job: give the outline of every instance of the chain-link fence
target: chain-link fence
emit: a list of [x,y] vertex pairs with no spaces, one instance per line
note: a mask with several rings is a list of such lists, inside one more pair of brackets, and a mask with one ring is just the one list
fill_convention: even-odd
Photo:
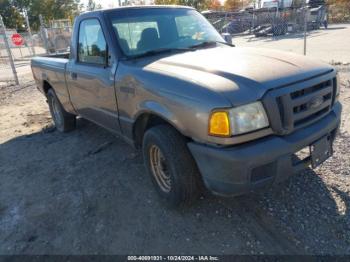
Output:
[[304,54],[327,62],[350,61],[350,47],[349,43],[350,39],[350,3],[340,4],[327,4],[334,2],[321,0],[264,0],[255,2],[260,3],[235,12],[217,11],[204,11],[203,14],[221,34],[225,34],[225,40],[231,37],[234,45],[244,47],[260,47],[292,52],[299,54]]
[[42,44],[45,48],[48,53],[64,53],[69,51],[70,44],[72,32],[72,27],[70,19],[63,19],[50,21],[49,24],[44,23],[43,19],[40,15],[41,27],[40,31],[37,35],[38,44]]
[[4,24],[0,21],[0,68],[1,72],[0,79],[0,86],[6,86],[18,84],[26,84],[33,81],[30,66],[30,59],[35,56],[54,54],[69,52],[71,33],[72,35],[72,27],[69,19],[65,19],[50,21],[48,25],[44,23],[41,16],[41,26],[39,32],[31,32],[29,22],[26,18],[27,26],[27,30],[19,33],[15,30],[6,28]]
[[11,82],[14,82],[15,84],[19,84],[17,73],[13,58],[9,41],[9,35],[14,32],[6,30],[1,15],[0,17],[0,68],[1,72],[0,77],[0,87],[4,85],[6,85]]
[[228,33],[232,35],[241,34],[252,34],[257,37],[262,36],[275,36],[284,35],[288,33],[294,33],[303,31],[306,25],[307,30],[319,29],[321,26],[328,27],[327,12],[325,5],[321,5],[313,8],[307,7],[274,8],[247,9],[242,11],[236,12],[210,11],[203,12],[203,14],[214,26],[220,33]]
[[349,23],[350,21],[350,1],[345,1],[336,4],[332,4],[327,7],[328,11],[328,19],[330,23]]

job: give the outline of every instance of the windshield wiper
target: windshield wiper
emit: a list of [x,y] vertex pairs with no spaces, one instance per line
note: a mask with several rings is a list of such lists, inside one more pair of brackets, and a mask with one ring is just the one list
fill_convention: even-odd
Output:
[[172,52],[177,52],[194,51],[198,48],[199,48],[216,45],[217,44],[222,44],[234,47],[234,45],[229,44],[229,43],[217,41],[204,41],[204,42],[194,45],[188,47],[180,48],[160,48],[152,50],[150,50],[140,54],[128,56],[127,59],[134,59],[139,58],[156,55],[163,53]]
[[199,48],[203,48],[213,46],[219,44],[221,44],[233,47],[235,46],[226,42],[216,41],[205,41],[203,42],[202,42],[198,44],[190,46],[189,48],[194,49]]
[[151,56],[163,53],[181,51],[194,51],[190,48],[160,48],[158,49],[150,50],[140,54],[136,55],[129,56],[128,58],[132,59],[144,57],[149,56]]

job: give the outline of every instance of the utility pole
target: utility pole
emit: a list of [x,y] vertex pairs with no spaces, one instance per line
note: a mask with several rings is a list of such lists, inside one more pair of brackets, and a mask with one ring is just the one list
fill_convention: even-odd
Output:
[[7,51],[10,63],[13,73],[15,80],[16,85],[19,85],[19,82],[17,73],[14,62],[12,55],[12,54],[8,40],[6,33],[6,29],[4,24],[2,16],[0,14],[0,34],[3,33],[5,46]]
[[303,49],[304,53],[304,56],[306,56],[307,48],[307,9],[306,0],[303,1],[304,17],[304,51]]

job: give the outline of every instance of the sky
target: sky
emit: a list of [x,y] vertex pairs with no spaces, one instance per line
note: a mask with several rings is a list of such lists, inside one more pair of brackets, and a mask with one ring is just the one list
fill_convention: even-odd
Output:
[[[94,1],[98,4],[101,4],[103,8],[116,7],[118,6],[118,0],[96,0]],[[81,3],[84,3],[82,4],[86,5],[88,4],[88,0],[82,0]]]

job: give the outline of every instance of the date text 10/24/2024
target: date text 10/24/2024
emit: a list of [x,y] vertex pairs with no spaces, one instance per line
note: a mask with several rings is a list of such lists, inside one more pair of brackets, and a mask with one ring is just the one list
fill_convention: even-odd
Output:
[[214,256],[208,256],[204,255],[202,256],[129,256],[127,257],[128,261],[218,261],[219,259],[218,257]]

